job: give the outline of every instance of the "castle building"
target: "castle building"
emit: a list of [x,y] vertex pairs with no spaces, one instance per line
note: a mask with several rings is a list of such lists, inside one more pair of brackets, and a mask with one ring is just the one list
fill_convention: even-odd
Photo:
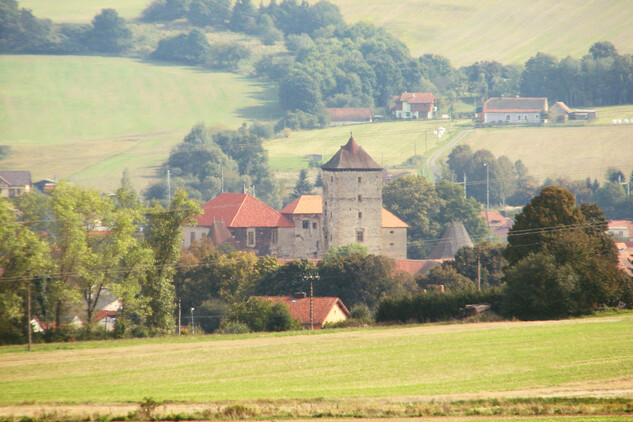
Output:
[[325,248],[338,247],[353,243],[360,243],[367,247],[370,254],[380,254],[382,247],[381,233],[382,221],[382,168],[350,136],[348,143],[340,148],[338,152],[322,167],[323,175],[323,221]]
[[202,237],[217,238],[226,241],[226,236],[212,236],[219,223],[233,236],[232,242],[238,249],[252,251],[259,255],[271,254],[281,258],[298,259],[302,258],[315,259],[321,258],[328,249],[354,243],[364,245],[370,254],[382,255],[397,259],[407,259],[407,224],[382,207],[382,168],[351,138],[323,167],[323,195],[304,195],[289,204],[278,213],[248,194],[222,194],[203,206],[203,214],[197,217],[198,226],[184,227],[184,248]]

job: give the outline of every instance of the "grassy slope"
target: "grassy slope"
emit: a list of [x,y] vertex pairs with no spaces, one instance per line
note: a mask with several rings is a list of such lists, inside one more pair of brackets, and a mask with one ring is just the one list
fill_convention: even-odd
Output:
[[120,347],[98,347],[76,350],[37,351],[30,353],[0,350],[0,391],[0,405],[15,404],[27,400],[37,403],[63,403],[140,401],[144,396],[160,400],[196,401],[301,398],[330,398],[457,394],[563,387],[571,383],[587,384],[630,379],[633,375],[632,316],[623,316],[573,321],[424,326],[316,333],[291,336],[260,336],[229,340],[214,336],[185,342],[167,338],[158,344],[153,340],[133,346],[127,341]]
[[384,27],[408,46],[414,56],[429,53],[441,54],[451,59],[454,65],[467,65],[479,60],[494,60],[504,63],[522,63],[537,52],[541,51],[562,57],[569,55],[579,57],[587,53],[588,48],[596,41],[610,40],[623,53],[633,53],[633,45],[629,42],[633,37],[633,27],[630,23],[630,3],[626,0],[568,0],[564,2],[552,3],[542,0],[527,2],[520,0],[485,0],[476,2],[461,0],[403,0],[386,4],[383,0],[331,0],[340,8],[347,22],[366,21]]
[[245,121],[256,119],[270,119],[277,114],[276,95],[272,88],[236,74],[208,72],[188,67],[154,65],[124,58],[35,56],[0,56],[0,144],[11,145],[14,154],[0,164],[7,169],[31,169],[34,180],[55,175],[106,189],[117,186],[122,170],[129,167],[140,188],[154,173],[154,167],[164,161],[171,146],[179,142],[192,126],[198,122],[235,128]]
[[[608,124],[572,127],[566,126],[479,129],[471,133],[463,143],[471,146],[473,150],[488,149],[497,156],[506,155],[513,161],[521,159],[532,175],[541,181],[548,177],[563,176],[571,180],[590,178],[602,181],[609,166],[618,168],[628,175],[633,171],[633,124],[617,125]],[[602,121],[611,121],[610,116],[633,116],[633,106],[626,107],[611,107],[598,111]]]
[[[475,130],[462,142],[471,146],[473,150],[488,149],[497,156],[506,155],[513,161],[521,159],[534,177],[542,181],[547,177],[567,176],[576,179],[595,178],[602,180],[608,167],[618,167],[628,175],[633,169],[633,150],[630,146],[633,138],[633,124],[612,125],[611,120],[615,118],[623,119],[633,115],[633,106],[600,108],[598,122],[585,126],[507,127]],[[287,138],[270,141],[266,144],[272,164],[286,177],[288,183],[294,183],[298,170],[307,166],[306,154],[323,153],[325,161],[344,144],[352,130],[355,140],[378,162],[386,166],[396,166],[414,154],[414,144],[418,155],[428,155],[438,144],[431,132],[439,125],[452,129],[451,134],[456,135],[461,128],[456,123],[425,121],[384,122],[293,133]],[[448,142],[450,138],[445,137],[440,140],[440,145]],[[425,145],[429,148],[428,154]]]
[[37,0],[19,0],[20,6],[31,10],[36,17],[52,19],[54,22],[77,23],[82,23],[91,21],[93,17],[105,8],[112,8],[117,10],[118,14],[126,19],[130,19],[138,17],[143,9],[149,5],[152,0],[84,0],[77,1],[67,0],[63,1]]
[[[630,2],[626,0],[567,0],[563,2],[553,3],[542,0],[527,2],[523,0],[486,0],[475,2],[464,0],[403,0],[387,3],[383,0],[329,0],[339,7],[347,22],[366,21],[384,27],[408,46],[414,56],[429,53],[441,54],[451,59],[454,65],[467,65],[479,60],[494,60],[504,63],[522,63],[539,51],[562,57],[569,55],[577,57],[583,56],[594,42],[608,40],[614,43],[621,53],[633,53],[633,27],[630,23]],[[104,7],[114,8],[127,19],[136,18],[151,0],[69,0],[61,3],[44,0],[21,0],[21,6],[32,9],[36,16],[49,18],[58,22],[88,22]],[[308,0],[313,4],[319,0]]]

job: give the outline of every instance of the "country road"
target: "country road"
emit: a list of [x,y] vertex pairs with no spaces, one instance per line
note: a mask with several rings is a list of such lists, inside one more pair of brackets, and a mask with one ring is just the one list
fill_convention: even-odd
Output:
[[468,128],[463,131],[447,144],[443,146],[439,149],[431,154],[427,160],[427,165],[430,169],[431,177],[433,183],[440,175],[439,169],[437,163],[438,158],[445,152],[461,142],[474,128]]

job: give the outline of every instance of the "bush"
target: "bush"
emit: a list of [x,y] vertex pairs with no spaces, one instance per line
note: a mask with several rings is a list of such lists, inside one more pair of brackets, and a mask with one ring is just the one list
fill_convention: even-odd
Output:
[[369,308],[366,304],[362,303],[358,303],[360,304],[355,304],[350,310],[350,315],[352,319],[361,320],[367,320],[371,319],[371,314]]
[[491,305],[491,310],[498,312],[503,296],[503,289],[495,288],[484,291],[471,290],[456,292],[440,292],[436,291],[422,292],[411,296],[393,297],[384,298],[379,302],[376,314],[376,322],[431,322],[451,320],[459,317],[459,310],[468,304],[474,304],[487,303]]
[[228,320],[224,323],[223,323],[217,333],[226,334],[241,334],[250,333],[251,331],[247,325],[238,321],[232,321]]

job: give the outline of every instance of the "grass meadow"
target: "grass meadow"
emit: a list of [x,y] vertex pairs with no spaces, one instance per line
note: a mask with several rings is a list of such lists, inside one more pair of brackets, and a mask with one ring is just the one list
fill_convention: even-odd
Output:
[[43,0],[19,0],[20,7],[31,9],[34,15],[39,18],[47,18],[60,23],[83,23],[90,22],[96,14],[105,8],[112,8],[116,10],[118,14],[126,19],[130,19],[137,18],[141,13],[153,0],[66,0],[61,2],[57,1]]
[[141,402],[146,396],[158,401],[197,403],[202,402],[273,400],[317,400],[415,397],[419,398],[530,397],[553,395],[590,396],[607,392],[618,397],[633,394],[633,315],[624,314],[619,316],[548,322],[514,322],[416,326],[276,335],[215,336],[98,342],[82,344],[36,345],[30,353],[12,346],[0,348],[0,406],[30,404],[39,405],[95,403]]
[[171,146],[178,144],[196,122],[235,129],[243,122],[257,119],[268,120],[278,116],[276,92],[272,87],[236,74],[205,71],[195,68],[157,64],[122,58],[66,56],[17,56],[5,55],[0,57],[0,145],[10,145],[13,153],[0,164],[7,169],[30,169],[34,180],[56,176],[107,190],[118,187],[122,170],[128,167],[139,189],[155,176],[156,167],[166,159]]
[[[569,0],[555,4],[517,0],[490,0],[475,2],[464,0],[405,0],[387,3],[383,0],[329,0],[340,8],[346,22],[353,23],[364,21],[383,27],[408,46],[414,56],[430,53],[439,54],[449,58],[455,66],[470,65],[476,61],[495,60],[505,64],[522,63],[539,51],[551,54],[561,58],[568,55],[579,57],[585,54],[593,43],[599,41],[611,41],[621,53],[633,54],[633,27],[630,23],[630,2],[626,0]],[[48,0],[20,0],[20,6],[32,9],[36,16],[49,18],[56,22],[88,22],[103,8],[114,8],[126,19],[137,18],[151,0],[67,0],[63,2],[52,2]],[[314,4],[319,0],[308,0]]]

